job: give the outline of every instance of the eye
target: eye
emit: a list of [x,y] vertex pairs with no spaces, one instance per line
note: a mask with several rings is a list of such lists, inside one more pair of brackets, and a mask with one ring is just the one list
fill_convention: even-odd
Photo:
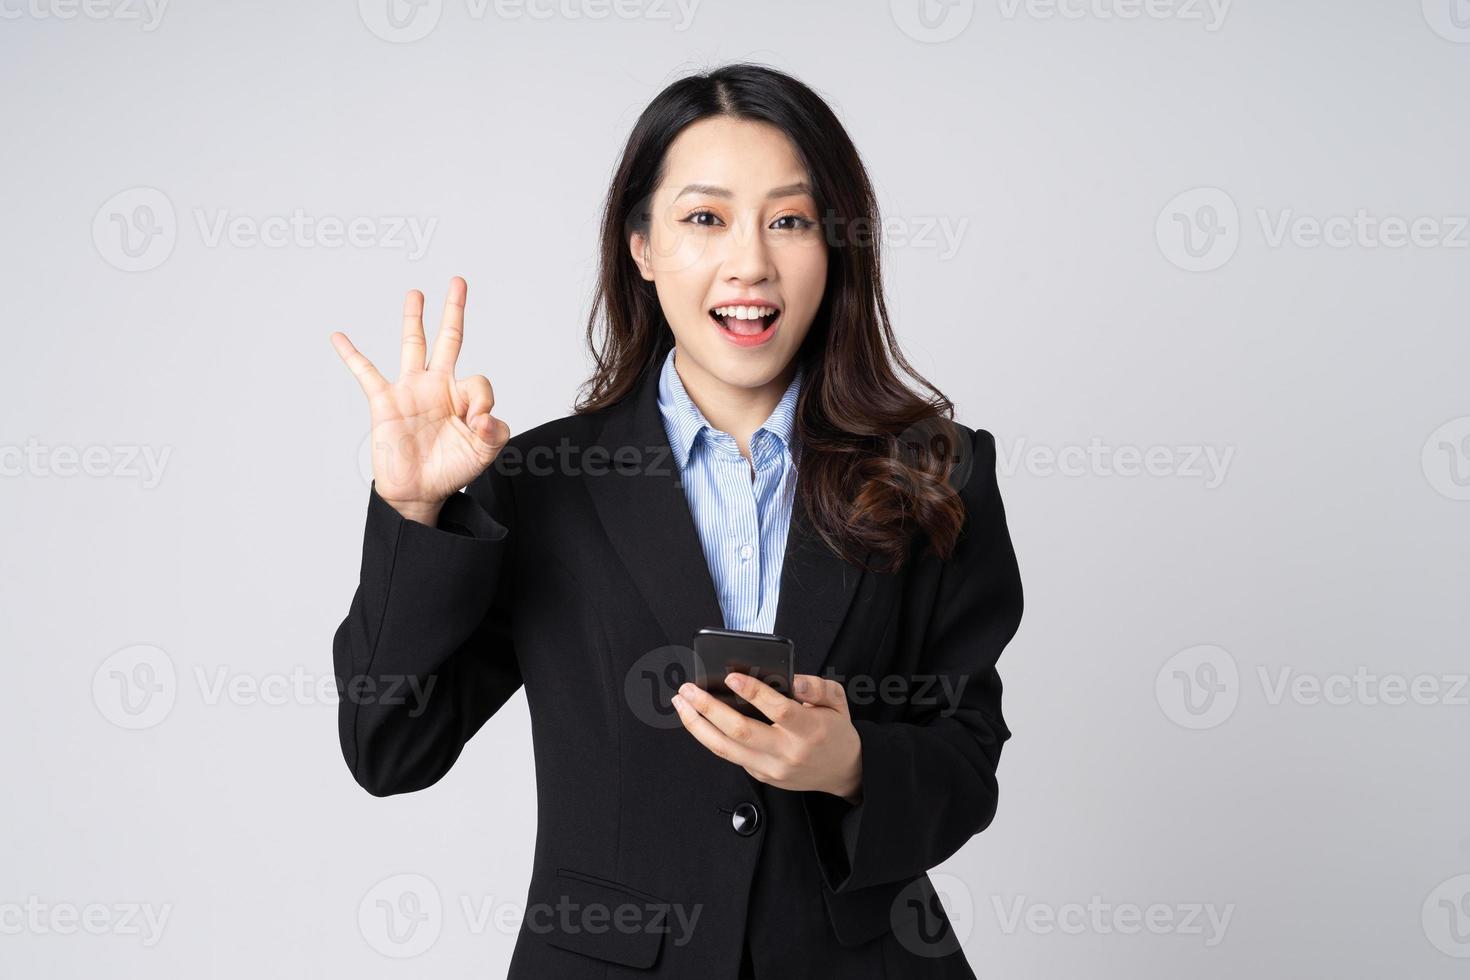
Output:
[[799,231],[808,229],[814,226],[815,222],[800,215],[794,214],[784,215],[777,219],[776,224],[785,221],[791,221],[795,223],[777,230],[784,230]]
[[700,209],[690,213],[686,218],[680,220],[683,223],[689,223],[704,227],[711,227],[713,223],[708,223],[697,220],[702,217],[708,217],[717,222],[721,219],[713,212],[706,209]]

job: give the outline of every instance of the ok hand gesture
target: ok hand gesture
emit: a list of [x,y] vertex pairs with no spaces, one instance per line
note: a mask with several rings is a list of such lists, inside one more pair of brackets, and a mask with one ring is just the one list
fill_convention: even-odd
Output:
[[333,345],[368,397],[372,423],[372,462],[376,493],[405,517],[433,526],[444,502],[486,469],[511,436],[507,424],[490,414],[495,402],[490,381],[481,374],[456,381],[453,373],[462,342],[467,283],[461,277],[452,278],[432,356],[428,358],[423,321],[424,295],[411,289],[404,302],[400,377],[390,384],[341,331],[330,335]]

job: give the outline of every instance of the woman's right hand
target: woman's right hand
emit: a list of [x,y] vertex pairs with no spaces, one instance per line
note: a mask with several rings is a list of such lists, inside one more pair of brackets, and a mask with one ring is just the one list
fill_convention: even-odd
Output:
[[494,401],[492,385],[483,375],[456,381],[453,370],[462,344],[467,284],[461,277],[452,278],[432,356],[428,360],[423,321],[424,295],[416,290],[409,291],[404,304],[400,378],[390,384],[341,331],[331,335],[333,345],[368,397],[372,422],[372,462],[377,494],[405,517],[433,526],[446,499],[484,472],[511,436],[506,424],[490,414]]

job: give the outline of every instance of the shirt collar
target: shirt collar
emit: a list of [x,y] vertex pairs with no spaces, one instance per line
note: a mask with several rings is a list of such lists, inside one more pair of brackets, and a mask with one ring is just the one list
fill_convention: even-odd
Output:
[[[687,393],[674,366],[675,349],[671,348],[665,358],[660,373],[658,387],[658,404],[673,451],[681,470],[687,466],[697,439],[706,428],[716,431]],[[804,375],[804,366],[798,361],[797,369],[776,407],[757,432],[763,429],[776,437],[784,448],[794,455],[792,443],[797,403]]]

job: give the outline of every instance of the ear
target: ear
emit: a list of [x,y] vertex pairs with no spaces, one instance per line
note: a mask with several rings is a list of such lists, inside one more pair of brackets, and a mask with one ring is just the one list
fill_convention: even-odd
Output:
[[641,232],[634,231],[629,238],[629,251],[638,267],[643,279],[647,281],[654,281],[651,263],[649,257],[649,241]]

